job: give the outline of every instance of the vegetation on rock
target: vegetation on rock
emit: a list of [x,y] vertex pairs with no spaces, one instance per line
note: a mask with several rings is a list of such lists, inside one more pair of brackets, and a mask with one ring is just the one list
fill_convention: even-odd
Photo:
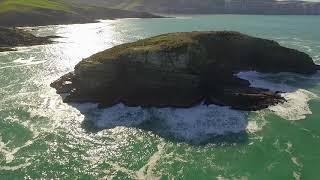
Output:
[[123,103],[130,106],[159,107],[189,107],[202,102],[209,104],[214,104],[230,106],[236,109],[247,110],[258,110],[280,102],[285,101],[279,94],[263,89],[250,87],[249,82],[234,76],[236,72],[253,70],[272,73],[281,72],[289,72],[307,74],[315,73],[318,68],[307,54],[295,50],[280,46],[277,42],[253,37],[236,32],[190,32],[165,34],[131,43],[120,45],[96,54],[82,61],[75,67],[75,71],[64,76],[53,83],[52,87],[56,88],[58,93],[68,93],[65,102],[96,102],[108,107],[119,103]]
[[315,1],[311,2],[312,1],[281,0],[283,1],[277,0],[203,0],[199,1],[191,0],[89,0],[91,1],[83,0],[69,0],[76,3],[90,4],[94,4],[98,6],[113,7],[113,8],[129,10],[140,11],[144,11],[157,13],[164,14],[196,14],[243,14],[284,15],[320,15],[320,3]]
[[41,1],[37,0],[2,0],[4,1],[0,2],[0,12],[2,13],[11,11],[20,12],[31,11],[31,10],[39,8],[44,9],[48,9],[60,11],[70,11],[69,7],[65,5],[62,1],[58,1],[42,0]]
[[94,6],[87,4],[85,5],[62,0],[2,0],[0,3],[0,26],[5,26],[9,27],[16,26],[33,26],[44,25],[61,24],[80,23],[84,23],[93,22],[98,19],[131,18],[144,18],[161,17],[144,12],[139,12],[123,10],[113,9],[105,7]]

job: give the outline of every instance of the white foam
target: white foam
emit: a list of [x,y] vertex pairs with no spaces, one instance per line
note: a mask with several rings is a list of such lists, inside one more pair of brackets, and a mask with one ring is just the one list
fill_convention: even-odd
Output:
[[248,124],[247,128],[246,128],[248,133],[255,133],[262,130],[262,126],[259,126],[257,122],[258,121],[249,121]]
[[248,71],[246,72],[241,72],[235,75],[238,77],[242,79],[247,80],[250,82],[250,87],[254,87],[268,89],[275,92],[276,91],[280,91],[285,92],[294,91],[295,89],[295,88],[288,85],[283,82],[277,83],[266,80],[267,75],[272,76],[271,74],[265,74],[259,73],[255,71]]
[[224,135],[230,133],[239,133],[245,131],[247,126],[247,113],[240,111],[232,110],[228,107],[224,107],[213,105],[205,106],[207,105],[200,105],[190,108],[154,108],[146,109],[139,107],[128,107],[122,104],[117,105],[97,112],[95,112],[94,125],[99,128],[112,128],[118,126],[134,127],[148,121],[151,121],[157,124],[158,132],[168,135],[172,135],[177,138],[189,141],[196,140],[200,142],[217,135]]
[[0,69],[14,68],[19,67],[25,67],[26,66],[40,64],[44,62],[45,61],[39,61],[37,62],[23,65],[15,65],[11,66],[10,64],[10,66],[6,66],[0,67]]
[[4,52],[0,52],[1,57],[2,55],[6,55],[10,54],[11,51],[2,51]]
[[215,105],[200,105],[193,107],[184,109],[170,108],[154,109],[154,115],[166,124],[169,131],[177,137],[189,140],[197,139],[201,139],[213,135],[222,135],[230,133],[239,133],[245,131],[247,124],[246,113],[240,111],[232,110],[228,107],[223,107]]
[[80,104],[72,104],[72,106],[76,107],[79,111],[85,113],[89,112],[93,110],[96,110],[98,108],[98,104],[92,103],[84,103]]
[[46,62],[46,60],[35,60],[35,57],[31,57],[27,59],[23,58],[19,58],[13,61],[13,63],[18,64],[16,65],[9,65],[0,67],[0,69],[14,68],[18,67],[22,67],[27,66],[40,64]]
[[21,150],[22,149],[32,144],[33,142],[32,140],[28,141],[23,145],[19,147],[14,148],[12,149],[7,146],[7,145],[10,141],[8,143],[4,143],[2,140],[2,138],[0,135],[0,153],[4,155],[6,163],[11,163],[15,158],[15,154]]
[[286,143],[287,147],[285,150],[287,153],[291,154],[292,153],[293,145],[291,142],[288,142]]
[[22,64],[31,65],[43,63],[45,62],[45,60],[39,61],[35,61],[35,57],[31,57],[27,59],[21,58],[19,58],[13,61],[15,63]]
[[136,179],[143,179],[152,180],[161,179],[161,177],[158,177],[153,174],[153,171],[157,163],[160,159],[162,154],[163,154],[165,144],[166,143],[162,142],[158,145],[158,151],[157,151],[151,156],[146,164],[139,170],[135,173]]
[[220,175],[219,175],[215,178],[218,180],[226,180],[228,179]]
[[[312,114],[312,111],[310,110],[308,102],[313,99],[317,98],[317,95],[304,89],[300,89],[296,87],[290,86],[286,84],[282,81],[279,82],[279,80],[283,74],[264,74],[252,71],[247,72],[241,72],[237,74],[238,77],[249,81],[251,85],[249,86],[253,87],[269,89],[272,91],[276,91],[285,92],[281,94],[287,101],[283,103],[278,104],[274,106],[268,108],[277,115],[285,119],[290,120],[301,120],[306,118],[306,116]],[[275,79],[278,77],[278,82],[273,82],[265,79],[269,78]],[[287,78],[289,79],[294,79],[296,75],[290,74],[293,75]],[[319,77],[315,76],[315,77],[311,77],[308,79],[312,80]]]
[[303,166],[303,164],[299,162],[299,161],[296,157],[292,157],[291,160],[293,163],[294,164],[298,167],[302,168]]
[[265,118],[266,113],[264,111],[260,111],[258,112],[250,113],[249,117],[248,118],[248,124],[246,130],[248,133],[253,134],[258,132],[262,130],[263,128],[267,123],[266,119]]
[[129,127],[136,126],[149,119],[150,117],[147,111],[140,107],[128,107],[122,104],[118,104],[110,108],[104,109],[105,110],[95,112],[95,117],[96,115],[95,121],[95,125],[100,128],[112,128],[118,126],[124,126]]
[[173,18],[180,19],[192,19],[194,17],[190,16],[176,16]]
[[26,163],[14,166],[0,166],[0,170],[3,171],[17,171],[17,170],[25,168],[31,165],[31,163],[29,162]]
[[293,174],[294,179],[297,180],[301,180],[301,173],[297,172],[294,171]]
[[28,58],[30,59],[19,58],[13,61],[13,62],[18,63],[22,63],[23,64],[31,62],[36,58],[33,57]]
[[15,152],[9,150],[9,148],[7,148],[7,143],[6,145],[3,141],[2,143],[2,138],[0,135],[0,153],[4,155],[6,162],[9,163],[13,161],[14,159],[14,154]]
[[19,46],[21,47],[16,47],[16,50],[18,51],[12,51],[15,52],[21,52],[19,53],[24,52],[28,52],[32,50],[32,49],[36,47],[37,46]]
[[312,114],[312,111],[310,110],[308,102],[312,99],[318,97],[314,94],[306,90],[302,89],[298,89],[298,90],[292,93],[285,93],[281,95],[288,101],[274,106],[271,106],[269,109],[279,116],[285,119],[290,120],[301,120],[306,118],[306,116]]

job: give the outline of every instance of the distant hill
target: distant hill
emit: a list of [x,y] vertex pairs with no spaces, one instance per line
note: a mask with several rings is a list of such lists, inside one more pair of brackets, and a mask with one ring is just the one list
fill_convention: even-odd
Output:
[[4,0],[0,0],[0,26],[27,26],[42,25],[59,24],[82,23],[92,22],[98,19],[131,18],[141,18],[160,17],[146,12],[162,14],[252,14],[275,15],[320,15],[320,3],[300,1],[287,1],[265,0],[89,0]]
[[91,1],[83,0],[71,0],[72,2],[85,4],[89,3],[101,6],[128,10],[143,11],[155,13],[174,14],[189,14],[202,14],[206,13],[211,14],[262,14],[305,15],[320,15],[320,3],[312,2],[301,1],[291,0],[286,1],[284,0],[279,1],[275,0],[89,0]]
[[31,11],[35,9],[47,9],[59,11],[63,11],[67,12],[70,11],[70,7],[61,1],[38,0],[0,0],[0,13],[10,12],[14,11],[15,12],[26,12]]
[[131,11],[126,10],[122,10],[104,7],[100,7],[88,4],[78,3],[73,3],[68,1],[58,0],[0,0],[0,26],[24,26],[43,25],[58,24],[81,23],[92,22],[98,19],[130,18],[132,17],[136,18],[140,18],[159,17],[148,13]]

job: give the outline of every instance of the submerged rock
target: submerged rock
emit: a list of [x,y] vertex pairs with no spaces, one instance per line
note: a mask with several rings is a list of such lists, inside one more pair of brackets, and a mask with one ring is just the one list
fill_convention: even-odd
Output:
[[50,85],[57,89],[57,93],[67,93],[65,102],[95,102],[104,107],[112,106],[118,103],[123,103],[129,106],[158,107],[189,107],[204,102],[208,104],[215,104],[229,106],[235,109],[246,110],[259,110],[286,100],[279,95],[266,89],[250,87],[250,83],[235,76],[238,71],[254,71],[275,73],[280,72],[289,72],[307,74],[315,73],[318,68],[307,54],[281,46],[275,41],[257,38],[236,32],[190,32],[165,34],[131,43],[120,45],[96,54],[82,61],[76,65],[74,72],[67,74]]

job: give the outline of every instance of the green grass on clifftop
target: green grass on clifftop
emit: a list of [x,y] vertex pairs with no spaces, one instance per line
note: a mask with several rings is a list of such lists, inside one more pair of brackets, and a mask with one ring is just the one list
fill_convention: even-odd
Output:
[[27,26],[40,26],[58,24],[90,23],[92,22],[96,22],[97,19],[104,19],[127,18],[149,18],[160,17],[147,13],[130,11],[115,9],[108,7],[104,7],[95,5],[88,2],[88,4],[77,3],[76,1],[68,0],[0,0],[0,26],[8,27]]
[[70,11],[69,7],[63,1],[59,0],[55,1],[49,0],[2,0],[4,1],[0,1],[0,13],[11,12],[20,12],[31,11],[34,9],[46,9],[60,11]]

